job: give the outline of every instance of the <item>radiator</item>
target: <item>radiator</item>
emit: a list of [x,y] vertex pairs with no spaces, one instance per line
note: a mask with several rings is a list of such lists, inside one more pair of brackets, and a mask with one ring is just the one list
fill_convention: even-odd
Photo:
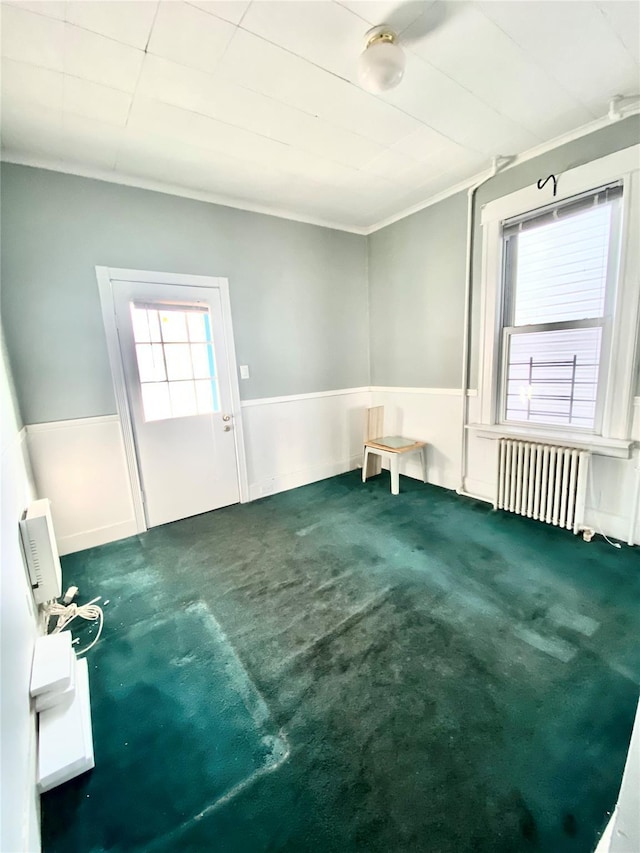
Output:
[[584,513],[590,452],[573,448],[502,438],[500,442],[497,496],[494,507],[578,532],[584,527]]

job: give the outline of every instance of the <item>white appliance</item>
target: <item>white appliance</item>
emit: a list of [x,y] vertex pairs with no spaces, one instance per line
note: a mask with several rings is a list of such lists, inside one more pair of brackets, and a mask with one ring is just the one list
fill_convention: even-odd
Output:
[[55,539],[49,499],[39,499],[30,504],[20,522],[20,530],[35,603],[40,604],[58,598],[62,592],[62,582],[61,567]]
[[51,789],[95,767],[91,717],[87,659],[76,660],[74,655],[73,660],[75,671],[75,689],[60,702],[39,712],[38,758],[37,785],[41,793]]

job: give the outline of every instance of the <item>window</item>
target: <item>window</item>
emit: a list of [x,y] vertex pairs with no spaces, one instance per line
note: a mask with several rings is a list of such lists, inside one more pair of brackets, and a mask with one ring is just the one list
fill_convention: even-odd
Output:
[[502,226],[503,274],[502,334],[500,343],[502,371],[497,420],[504,423],[546,425],[596,432],[601,431],[606,367],[608,363],[620,250],[622,183],[618,182],[505,221]]
[[209,310],[198,306],[183,306],[131,303],[131,315],[145,422],[219,412],[220,408]]
[[469,433],[475,438],[497,439],[506,436],[584,447],[603,455],[628,459],[631,442],[633,403],[639,358],[640,292],[637,275],[640,268],[640,204],[640,146],[635,145],[558,173],[557,187],[549,180],[540,190],[535,182],[484,204],[481,211],[482,239],[482,264],[477,402],[470,403]]

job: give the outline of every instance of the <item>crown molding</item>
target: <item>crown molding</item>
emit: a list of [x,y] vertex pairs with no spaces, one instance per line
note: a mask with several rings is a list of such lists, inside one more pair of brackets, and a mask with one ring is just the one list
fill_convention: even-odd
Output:
[[290,210],[251,203],[228,196],[190,189],[166,182],[151,180],[110,170],[71,164],[52,159],[34,157],[3,151],[0,155],[0,162],[43,169],[95,180],[176,196],[288,220],[364,236],[368,233],[366,228],[305,216]]
[[[44,169],[176,196],[302,223],[364,236],[370,235],[413,214],[425,209],[471,187],[487,176],[487,168],[444,190],[369,226],[360,227],[303,215],[291,210],[251,203],[228,196],[185,188],[168,182],[150,180],[105,169],[93,168],[46,158],[37,158],[10,152],[0,152],[0,161]],[[625,111],[620,117],[612,120],[608,115],[566,132],[515,156],[513,161],[500,172],[505,172],[554,149],[608,126],[640,113],[640,107]]]
[[472,186],[488,174],[488,169],[482,172],[476,173],[472,176],[426,199],[400,211],[392,215],[365,229],[366,235],[370,235],[410,216],[415,213],[434,205]]
[[[608,115],[592,121],[572,130],[559,135],[548,141],[533,147],[515,156],[512,162],[501,170],[501,174],[528,161],[568,143],[608,126],[624,120],[640,113],[640,108],[627,111],[617,119],[610,119]],[[487,173],[485,169],[441,192],[395,214],[365,229],[364,233],[369,235],[462,191],[468,189],[486,177]]]

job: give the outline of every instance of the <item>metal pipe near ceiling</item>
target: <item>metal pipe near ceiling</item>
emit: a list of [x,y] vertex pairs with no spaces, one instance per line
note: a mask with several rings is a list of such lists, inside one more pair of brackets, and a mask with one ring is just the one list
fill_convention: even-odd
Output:
[[[473,235],[475,219],[475,196],[478,189],[504,169],[520,161],[517,156],[497,155],[492,158],[492,165],[488,173],[468,189],[466,260],[464,312],[464,323],[461,391],[462,395],[460,483],[456,493],[484,500],[489,500],[466,492],[465,485],[467,458],[468,454],[466,432],[468,417],[468,388],[470,368],[469,358],[471,323],[471,301],[473,270]],[[613,122],[640,113],[640,94],[632,95],[616,95],[610,100],[607,118]]]
[[462,399],[461,434],[460,483],[456,493],[470,497],[480,497],[466,492],[465,485],[467,458],[467,448],[466,431],[468,416],[468,390],[470,366],[469,355],[470,347],[471,317],[471,300],[473,273],[473,235],[475,219],[475,196],[478,189],[504,169],[513,163],[515,156],[497,155],[492,158],[492,164],[489,173],[468,188],[466,256],[464,313],[464,322],[461,393]]
[[640,112],[640,94],[626,95],[618,94],[609,100],[608,118],[612,121],[617,121]]

